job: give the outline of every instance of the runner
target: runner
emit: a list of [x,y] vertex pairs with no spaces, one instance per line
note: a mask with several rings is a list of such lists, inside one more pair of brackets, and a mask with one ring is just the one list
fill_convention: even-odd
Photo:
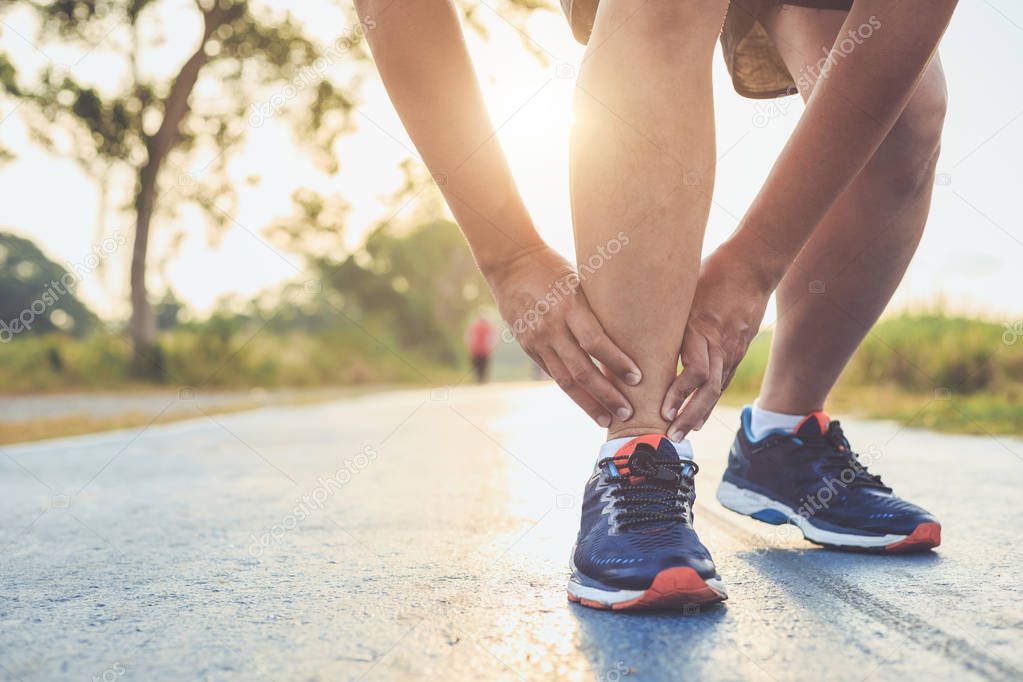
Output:
[[496,328],[486,317],[480,316],[471,323],[466,332],[466,344],[478,385],[485,383],[488,377],[488,372],[491,355],[496,342]]
[[[569,587],[569,599],[604,609],[671,607],[726,598],[724,585],[692,526],[695,465],[686,435],[704,424],[759,327],[769,296],[778,290],[779,320],[769,368],[757,406],[746,411],[720,495],[726,506],[771,523],[795,518],[802,498],[821,495],[835,474],[854,467],[855,457],[840,428],[823,414],[824,401],[850,356],[883,310],[914,251],[926,219],[944,112],[944,80],[935,49],[956,5],[955,0],[854,1],[684,0],[563,0],[575,36],[589,44],[578,77],[571,160],[571,189],[578,264],[618,241],[618,253],[531,325],[519,325],[553,289],[580,282],[572,266],[541,241],[521,200],[485,109],[452,2],[444,0],[356,0],[360,14],[376,23],[367,37],[392,100],[452,209],[511,329],[524,328],[518,342],[599,425],[609,431],[587,487]],[[716,160],[710,63],[719,34],[736,89],[749,97],[798,91],[808,103],[798,125],[736,231],[701,263],[700,255],[713,187]],[[928,513],[896,497],[873,475],[859,469],[802,528],[809,539],[829,544],[895,550],[930,548],[940,541],[940,528]]]

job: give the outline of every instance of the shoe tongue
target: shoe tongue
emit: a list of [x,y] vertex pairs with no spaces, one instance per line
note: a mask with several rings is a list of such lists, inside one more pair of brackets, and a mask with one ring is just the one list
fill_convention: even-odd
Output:
[[652,478],[676,478],[682,474],[683,465],[690,460],[681,455],[670,440],[662,436],[650,435],[635,438],[628,442],[617,451],[611,460],[620,475],[627,476],[630,483],[640,482]]
[[818,411],[808,414],[792,431],[798,436],[804,436],[823,435],[827,433],[830,419],[827,413],[823,411]]
[[628,482],[624,487],[626,494],[623,502],[628,508],[628,513],[641,516],[630,522],[630,528],[645,533],[659,532],[686,518],[689,512],[678,504],[677,494],[684,478],[691,479],[696,472],[696,465],[684,454],[685,450],[678,447],[668,439],[660,436],[642,436],[627,443],[616,452],[612,459],[612,465]]

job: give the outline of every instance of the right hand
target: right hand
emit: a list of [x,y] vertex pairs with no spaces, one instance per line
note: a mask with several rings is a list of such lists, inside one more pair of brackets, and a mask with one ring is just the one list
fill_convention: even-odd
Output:
[[552,249],[545,247],[526,251],[486,274],[501,314],[515,338],[528,355],[555,380],[565,393],[602,427],[610,425],[612,413],[621,420],[629,419],[634,411],[626,398],[593,361],[595,359],[627,385],[636,385],[642,380],[639,368],[609,337],[593,313],[581,288],[579,277],[569,263]]

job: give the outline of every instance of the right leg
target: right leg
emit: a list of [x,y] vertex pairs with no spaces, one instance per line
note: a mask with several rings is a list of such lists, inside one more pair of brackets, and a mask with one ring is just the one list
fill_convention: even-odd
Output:
[[728,4],[727,0],[679,0],[639,3],[628,0],[602,0],[578,81],[571,159],[571,190],[577,259],[585,295],[608,334],[641,368],[644,380],[636,387],[615,381],[635,409],[630,420],[614,420],[609,429],[608,438],[665,432],[668,424],[659,413],[663,398],[676,373],[682,335],[696,284],[714,177],[715,153],[711,74],[713,50]]
[[582,290],[607,333],[640,367],[644,379],[635,387],[618,384],[635,410],[630,420],[614,420],[609,429],[610,442],[605,444],[585,489],[579,539],[573,554],[568,598],[588,606],[612,609],[670,608],[721,600],[726,594],[713,562],[690,524],[695,469],[688,443],[673,444],[663,436],[668,425],[659,414],[664,395],[676,374],[682,334],[696,284],[713,180],[715,156],[710,62],[728,0],[602,0],[578,84],[571,159],[573,220]]
[[[823,409],[825,400],[851,356],[881,314],[903,276],[921,238],[928,215],[945,111],[945,81],[938,57],[934,58],[894,127],[863,170],[829,210],[808,241],[777,289],[778,320],[766,373],[758,402],[764,409],[787,414],[804,414]],[[844,13],[790,7],[771,10],[765,23],[791,73],[809,73],[822,50],[832,43],[845,18]],[[818,291],[809,289],[810,282],[819,283]]]
[[[890,299],[910,260],[926,223],[945,107],[945,85],[940,63],[935,57],[891,131],[861,172],[826,213],[777,289],[778,317],[767,371],[756,408],[744,412],[741,427],[729,455],[729,465],[717,495],[723,506],[770,524],[793,523],[812,543],[887,552],[923,551],[940,545],[940,525],[931,513],[897,496],[855,458],[839,426],[820,410],[849,358]],[[833,44],[846,19],[845,12],[786,7],[771,9],[764,24],[791,73],[815,74],[820,52]]]

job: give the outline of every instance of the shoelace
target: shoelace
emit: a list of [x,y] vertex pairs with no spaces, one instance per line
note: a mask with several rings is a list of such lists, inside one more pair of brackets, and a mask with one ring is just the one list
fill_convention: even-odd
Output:
[[[616,499],[614,504],[618,507],[617,521],[620,528],[653,527],[688,522],[690,515],[690,497],[693,493],[693,477],[698,471],[698,467],[694,462],[686,461],[684,470],[681,462],[658,458],[649,452],[637,449],[628,460],[629,476],[610,476],[608,481],[615,485],[610,494]],[[599,466],[604,467],[614,459],[609,457],[601,460]],[[644,480],[633,482],[631,478],[639,476]]]
[[[879,475],[871,474],[860,460],[858,454],[853,451],[848,440],[844,435],[839,420],[832,420],[825,434],[818,436],[797,436],[808,446],[806,455],[808,458],[819,459],[821,463],[821,468],[830,473],[834,473],[845,483],[851,487],[865,487],[881,489],[890,492],[891,488],[886,486]],[[847,471],[853,472],[852,480],[846,481],[847,475],[842,475]]]

